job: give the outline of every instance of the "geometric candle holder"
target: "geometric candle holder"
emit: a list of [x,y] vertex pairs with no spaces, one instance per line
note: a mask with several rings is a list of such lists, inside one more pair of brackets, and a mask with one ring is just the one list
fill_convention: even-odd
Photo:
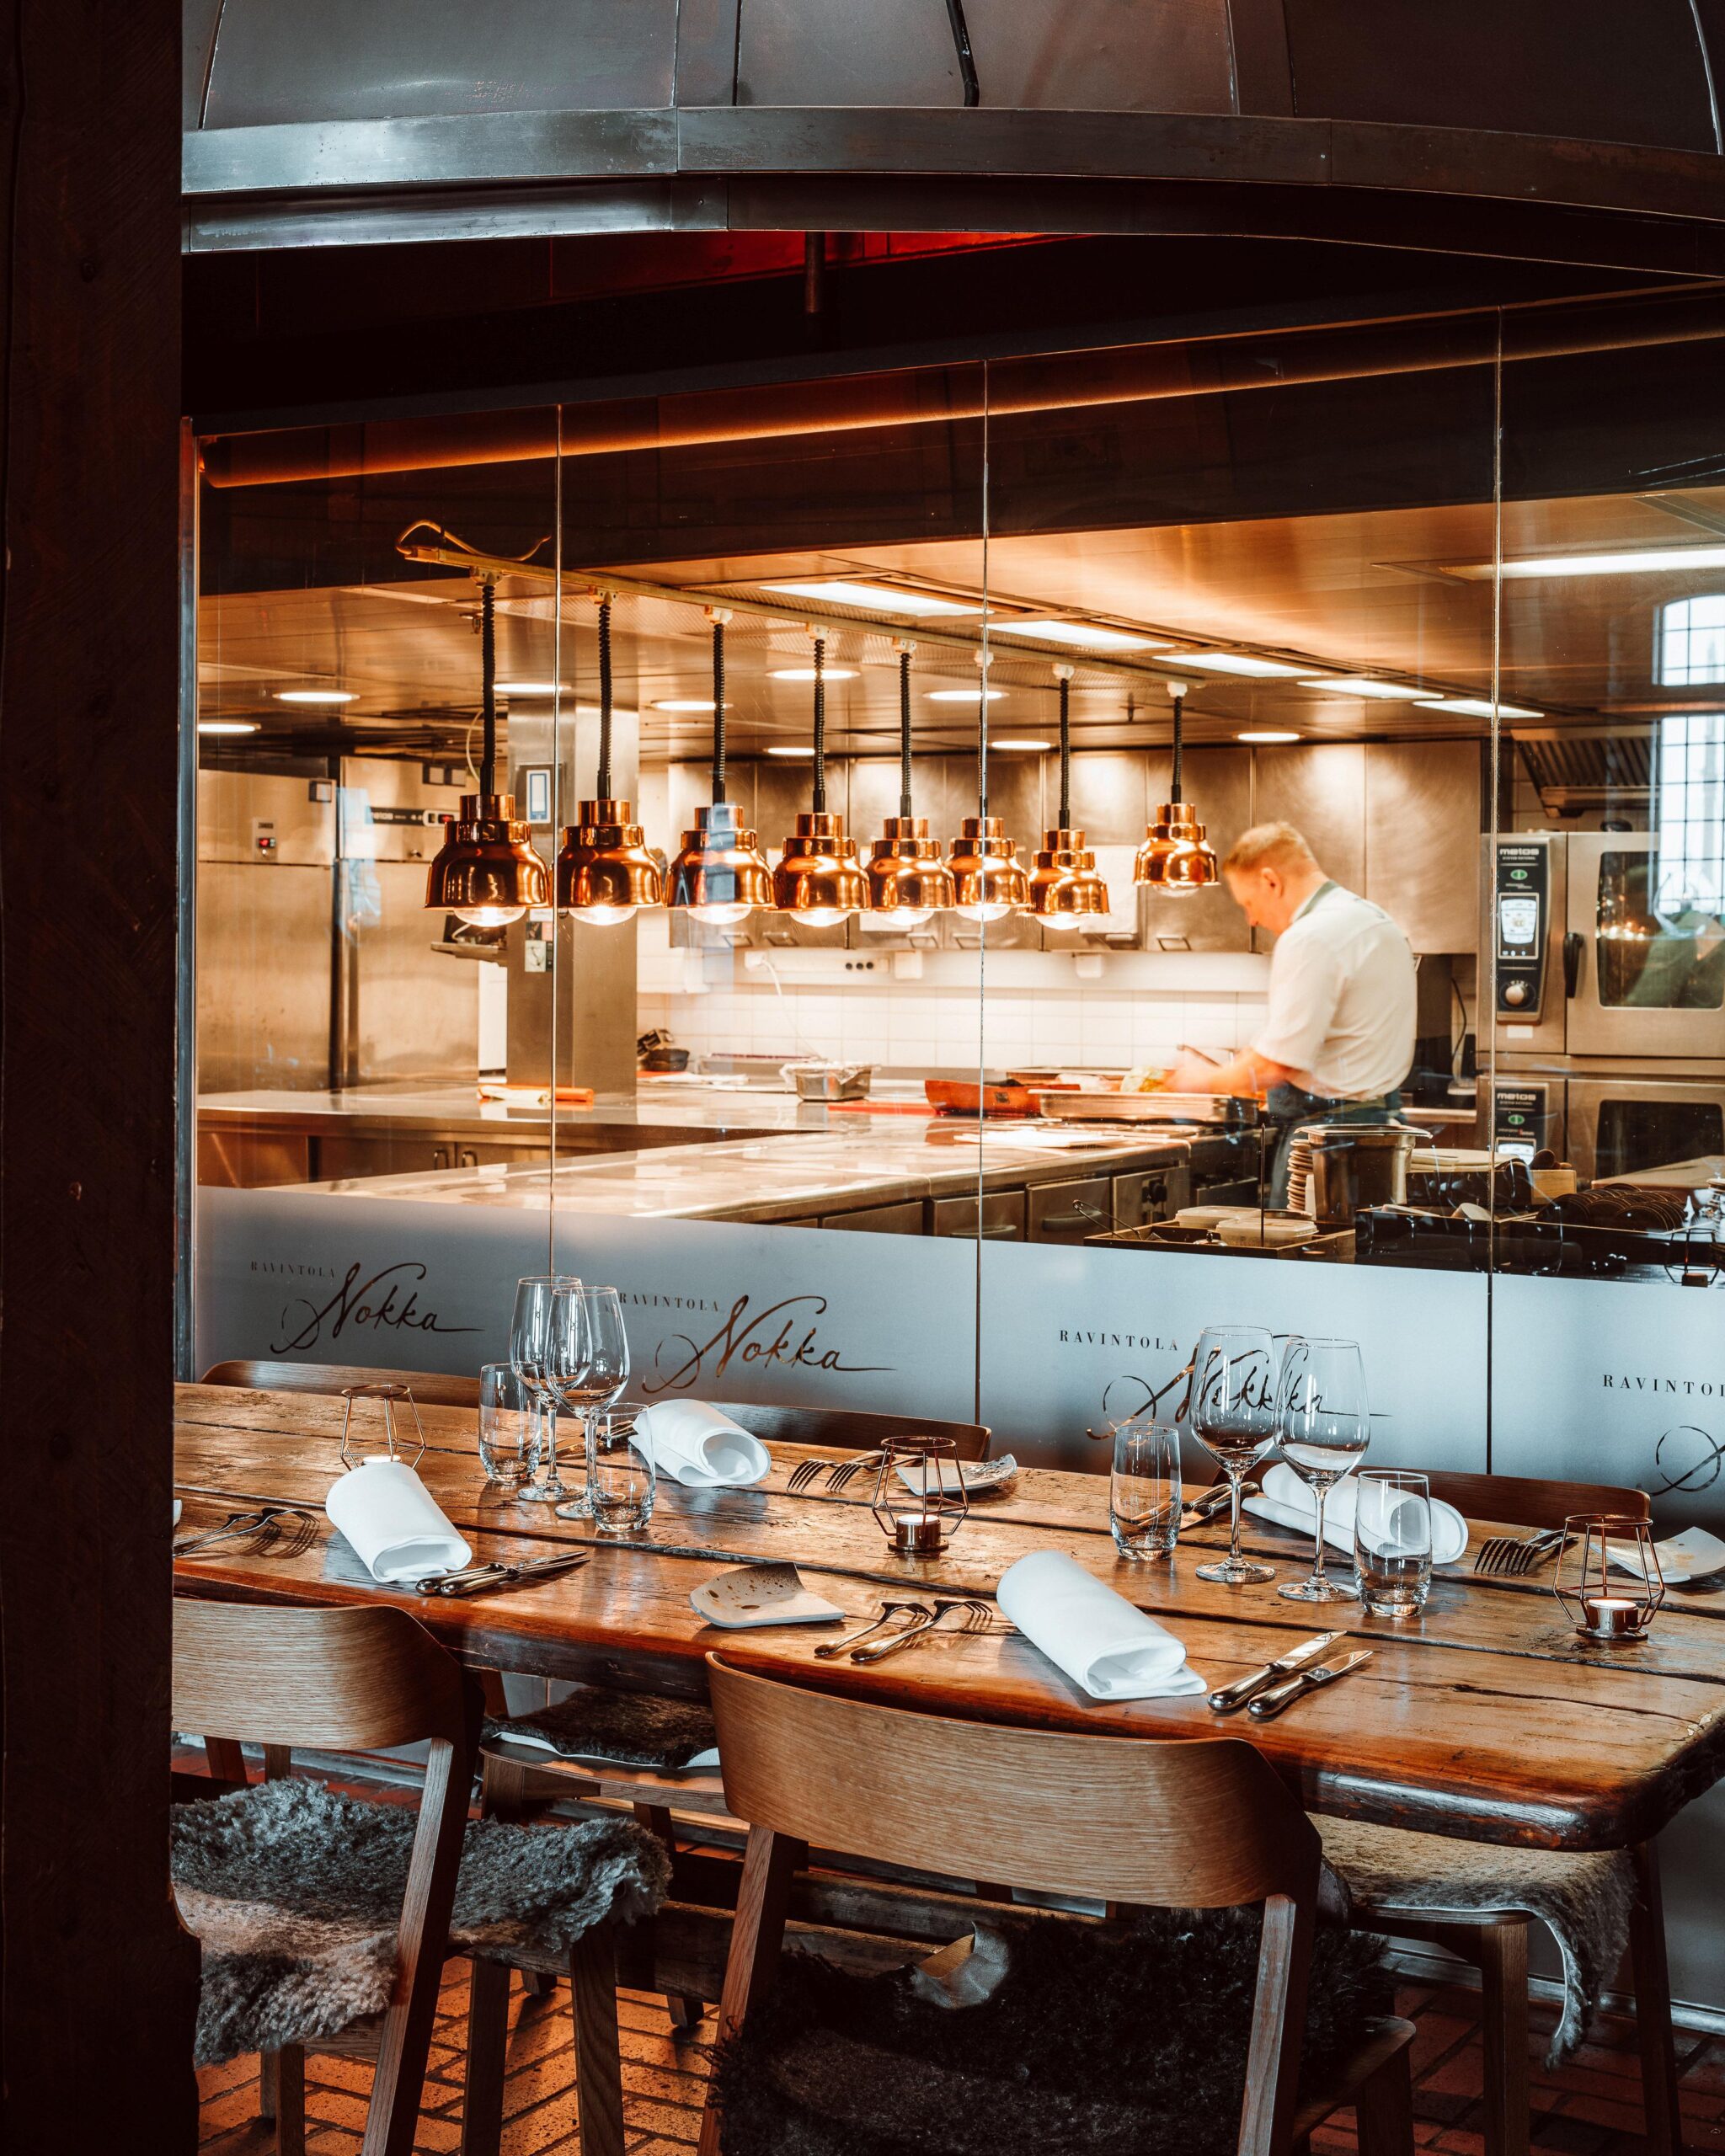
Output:
[[1567,1540],[1559,1554],[1554,1593],[1582,1638],[1604,1644],[1632,1641],[1644,1635],[1665,1598],[1665,1585],[1649,1522],[1642,1517],[1574,1514],[1565,1520]]

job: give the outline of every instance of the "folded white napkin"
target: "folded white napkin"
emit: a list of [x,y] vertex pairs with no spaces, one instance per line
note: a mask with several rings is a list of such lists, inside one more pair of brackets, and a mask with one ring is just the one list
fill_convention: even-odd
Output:
[[472,1550],[438,1507],[413,1467],[401,1460],[379,1456],[365,1460],[333,1484],[326,1499],[326,1517],[348,1540],[377,1582],[387,1583],[462,1569],[472,1562]]
[[1202,1693],[1206,1681],[1186,1666],[1184,1644],[1150,1617],[1060,1551],[1039,1549],[1017,1561],[1001,1577],[996,1597],[1000,1609],[1041,1652],[1094,1700],[1114,1700]]
[[758,1483],[771,1471],[771,1456],[762,1443],[709,1404],[695,1399],[658,1402],[638,1415],[637,1437],[645,1439],[658,1472],[690,1487],[742,1487]]
[[[1316,1524],[1316,1493],[1286,1462],[1278,1461],[1263,1477],[1263,1495],[1246,1497],[1242,1508],[1248,1513],[1281,1525],[1311,1534]],[[1455,1562],[1468,1547],[1468,1527],[1463,1516],[1455,1507],[1434,1497],[1429,1504],[1433,1561],[1439,1566]],[[1325,1540],[1327,1545],[1352,1554],[1358,1486],[1352,1475],[1329,1487],[1326,1507]]]
[[[1693,1528],[1655,1545],[1663,1578],[1669,1583],[1680,1583],[1725,1568],[1725,1543],[1703,1529]],[[1612,1566],[1639,1577],[1643,1563],[1632,1544],[1614,1540],[1608,1545],[1608,1555]]]

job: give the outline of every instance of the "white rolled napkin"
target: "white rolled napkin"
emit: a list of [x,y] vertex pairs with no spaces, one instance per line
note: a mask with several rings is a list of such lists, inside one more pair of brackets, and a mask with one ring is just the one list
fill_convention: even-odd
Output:
[[1045,1549],[1033,1551],[1013,1563],[1001,1580],[996,1598],[1001,1612],[1091,1698],[1109,1701],[1202,1693],[1206,1681],[1186,1665],[1183,1642],[1062,1552]]
[[325,1501],[326,1516],[350,1542],[377,1582],[386,1584],[458,1570],[472,1562],[471,1548],[440,1509],[414,1468],[403,1460],[378,1456],[366,1459],[334,1483]]
[[745,1487],[761,1482],[771,1470],[772,1460],[766,1447],[756,1438],[706,1401],[683,1399],[655,1403],[640,1413],[636,1424],[638,1439],[644,1439],[658,1472],[690,1487]]
[[[1284,1526],[1311,1534],[1316,1526],[1316,1494],[1288,1463],[1279,1460],[1263,1477],[1263,1495],[1248,1495],[1242,1502],[1246,1512]],[[1330,1487],[1326,1502],[1325,1544],[1341,1551],[1352,1552],[1359,1488],[1352,1474]],[[1468,1528],[1465,1518],[1455,1507],[1434,1497],[1429,1502],[1433,1562],[1440,1565],[1456,1562],[1468,1546]]]

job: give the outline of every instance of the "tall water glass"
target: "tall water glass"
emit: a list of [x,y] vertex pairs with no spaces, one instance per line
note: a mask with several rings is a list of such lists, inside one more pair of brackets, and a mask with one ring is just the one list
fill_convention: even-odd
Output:
[[1429,1592],[1433,1560],[1431,1512],[1428,1479],[1423,1474],[1398,1470],[1364,1469],[1357,1476],[1354,1546],[1355,1584],[1365,1613],[1397,1619],[1418,1613],[1424,1605]]
[[515,1494],[523,1501],[554,1502],[569,1495],[569,1487],[561,1480],[557,1454],[557,1396],[552,1379],[558,1357],[554,1318],[557,1290],[579,1287],[579,1277],[568,1274],[522,1277],[517,1283],[510,1329],[510,1359],[514,1370],[531,1397],[538,1423],[537,1465],[533,1479]]
[[[558,1325],[572,1342],[569,1376],[558,1385],[558,1398],[566,1407],[581,1416],[584,1426],[584,1448],[590,1484],[594,1419],[598,1411],[617,1401],[627,1386],[630,1369],[629,1353],[619,1293],[614,1288],[577,1285],[557,1292]],[[559,1517],[574,1518],[590,1516],[593,1509],[585,1494],[557,1508]]]
[[1242,1558],[1240,1550],[1242,1481],[1246,1472],[1270,1450],[1276,1440],[1275,1365],[1271,1334],[1262,1327],[1206,1327],[1194,1353],[1188,1409],[1190,1428],[1200,1444],[1215,1460],[1230,1483],[1231,1538],[1226,1559],[1195,1568],[1197,1578],[1231,1585],[1267,1582],[1275,1577],[1273,1567]]
[[1178,1428],[1172,1424],[1157,1422],[1149,1412],[1120,1422],[1114,1431],[1110,1494],[1110,1524],[1119,1556],[1130,1561],[1144,1561],[1171,1554],[1176,1546],[1182,1507],[1182,1485]]
[[478,1449],[481,1463],[490,1481],[512,1494],[537,1468],[540,1437],[539,1418],[528,1390],[510,1362],[483,1364],[479,1374]]
[[1280,1596],[1303,1602],[1325,1603],[1355,1598],[1354,1585],[1330,1580],[1326,1571],[1325,1511],[1328,1491],[1360,1462],[1370,1442],[1370,1419],[1359,1343],[1345,1340],[1294,1338],[1287,1342],[1277,1384],[1278,1422],[1283,1457],[1314,1492],[1316,1517],[1313,1569],[1306,1579],[1281,1587]]

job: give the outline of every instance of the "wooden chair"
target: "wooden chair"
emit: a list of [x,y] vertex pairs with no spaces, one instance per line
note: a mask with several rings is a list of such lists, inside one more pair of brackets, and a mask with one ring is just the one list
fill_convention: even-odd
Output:
[[[1366,1906],[1358,1918],[1365,1929],[1442,1945],[1481,1972],[1487,2156],[1523,2156],[1530,2140],[1528,1949],[1533,1916],[1524,1911],[1467,1913],[1429,1920],[1403,1912]],[[1631,1849],[1637,1892],[1631,1920],[1631,1956],[1641,2057],[1647,2145],[1650,2156],[1675,2156],[1680,2147],[1680,2115],[1661,1892],[1655,1849],[1645,1843]],[[1428,1477],[1432,1497],[1452,1504],[1467,1518],[1533,1529],[1560,1526],[1567,1515],[1589,1513],[1648,1518],[1650,1502],[1644,1492],[1623,1486],[1482,1474],[1434,1472]],[[1326,1849],[1345,1875],[1345,1822],[1325,1829]]]
[[[1070,1735],[949,1720],[825,1694],[708,1657],[728,1801],[750,1826],[720,2009],[720,2041],[738,2031],[776,1972],[793,1883],[811,1844],[891,1864],[967,1876],[985,1872],[1014,1886],[1160,1908],[1264,1904],[1256,2002],[1238,2142],[1241,2156],[1285,2156],[1336,2108],[1355,2105],[1362,2156],[1407,2156],[1413,2146],[1407,2022],[1381,2022],[1322,2094],[1298,2100],[1300,2063],[1320,1864],[1317,1833],[1254,1748],[1237,1738],[1169,1742]],[[699,2156],[719,2156],[719,2113],[708,2096]]]
[[[174,1726],[207,1733],[212,1770],[233,1764],[242,1742],[263,1743],[282,1769],[293,1746],[361,1751],[428,1741],[429,1748],[407,1888],[398,1929],[397,1990],[382,2026],[361,2156],[411,2156],[465,1826],[480,1708],[456,1663],[407,1613],[389,1607],[312,1609],[255,1607],[183,1599],[175,1607],[172,1695]],[[304,2052],[296,2046],[276,2053],[264,2076],[266,2103],[272,2105],[280,2156],[299,2156],[304,2143]]]
[[478,1378],[393,1369],[264,1360],[231,1360],[216,1364],[205,1372],[200,1382],[206,1385],[338,1395],[349,1386],[380,1381],[408,1385],[420,1404],[473,1408],[478,1406]]

